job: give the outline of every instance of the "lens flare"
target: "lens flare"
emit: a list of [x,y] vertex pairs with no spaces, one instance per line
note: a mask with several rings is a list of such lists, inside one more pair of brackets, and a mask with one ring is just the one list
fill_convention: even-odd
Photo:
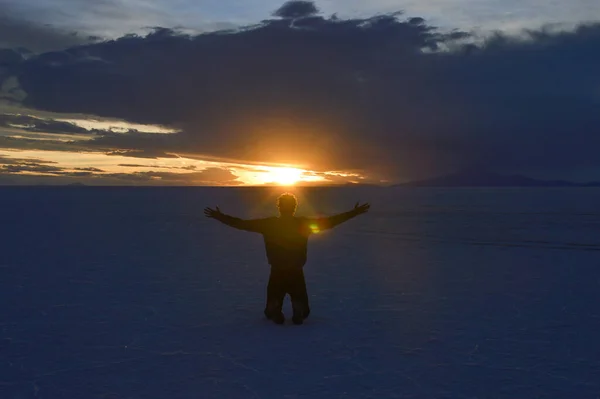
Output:
[[312,233],[316,234],[320,232],[320,229],[318,225],[316,224],[312,224],[309,226],[312,232]]

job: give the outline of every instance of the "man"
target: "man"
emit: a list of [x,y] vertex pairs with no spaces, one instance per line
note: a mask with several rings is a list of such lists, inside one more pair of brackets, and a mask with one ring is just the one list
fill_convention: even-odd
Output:
[[244,220],[222,213],[219,208],[213,209],[207,207],[204,211],[205,216],[215,219],[229,226],[243,230],[263,234],[268,261],[271,266],[271,271],[267,288],[267,300],[264,312],[267,318],[278,324],[283,324],[285,320],[282,310],[283,301],[286,294],[290,294],[293,311],[293,324],[302,324],[310,312],[303,269],[306,262],[308,237],[312,234],[332,228],[355,217],[368,211],[371,206],[367,203],[361,205],[357,202],[352,210],[329,217],[315,218],[296,217],[297,200],[293,194],[285,193],[278,198],[277,203],[280,216],[261,219]]

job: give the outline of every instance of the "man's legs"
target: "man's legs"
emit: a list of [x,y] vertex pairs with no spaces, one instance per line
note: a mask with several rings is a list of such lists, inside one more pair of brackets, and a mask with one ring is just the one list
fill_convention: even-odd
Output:
[[267,318],[278,324],[282,324],[285,320],[282,311],[283,301],[286,294],[285,279],[285,275],[278,270],[272,267],[267,288],[267,299],[264,313]]
[[288,291],[291,297],[293,312],[293,317],[292,319],[295,324],[302,324],[303,320],[309,316],[310,310],[306,286],[304,274],[302,269],[297,269],[290,274],[289,287]]

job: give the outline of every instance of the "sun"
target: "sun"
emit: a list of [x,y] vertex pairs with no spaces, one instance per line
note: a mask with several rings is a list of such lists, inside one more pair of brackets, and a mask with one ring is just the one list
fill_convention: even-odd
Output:
[[288,186],[295,184],[302,179],[303,170],[295,168],[285,167],[271,167],[268,173],[268,180],[279,185]]

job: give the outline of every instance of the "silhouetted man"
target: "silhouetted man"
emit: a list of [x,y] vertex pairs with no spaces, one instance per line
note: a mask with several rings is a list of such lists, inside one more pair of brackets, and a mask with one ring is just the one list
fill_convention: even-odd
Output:
[[229,226],[243,230],[263,234],[268,261],[271,266],[271,271],[267,289],[267,300],[264,312],[267,318],[278,324],[283,324],[285,319],[282,311],[283,301],[286,294],[290,294],[293,311],[292,321],[296,324],[301,324],[310,312],[303,269],[307,258],[307,246],[308,238],[311,234],[332,228],[355,217],[368,211],[371,206],[367,203],[361,205],[357,202],[354,208],[350,211],[329,217],[315,218],[296,217],[297,200],[294,195],[286,193],[278,197],[277,204],[280,216],[261,219],[244,220],[222,213],[218,206],[216,210],[206,207],[204,212],[207,217],[216,219]]

